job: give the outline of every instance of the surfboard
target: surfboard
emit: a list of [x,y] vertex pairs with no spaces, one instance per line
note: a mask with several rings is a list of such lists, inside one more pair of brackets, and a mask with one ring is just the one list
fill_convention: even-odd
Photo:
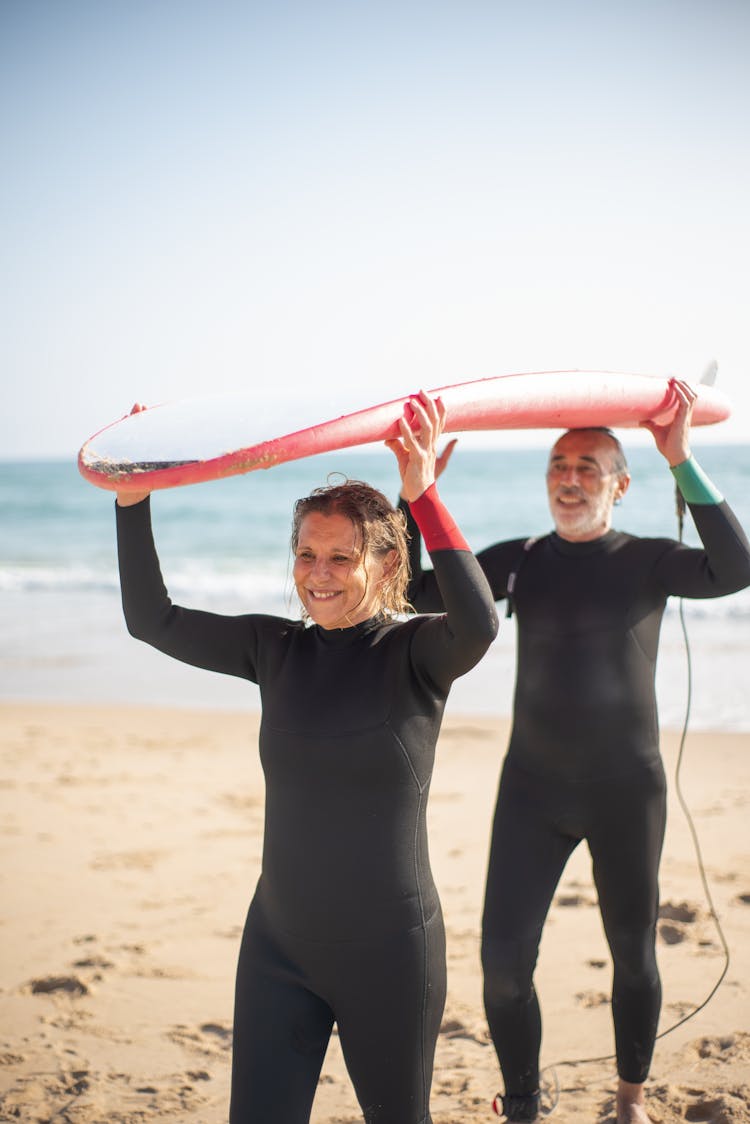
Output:
[[[271,439],[258,439],[259,394],[239,396],[228,395],[172,401],[124,417],[98,431],[79,449],[78,469],[89,482],[108,490],[137,491],[176,487],[249,472],[335,450],[387,440],[398,435],[398,423],[408,397],[402,397]],[[440,387],[428,392],[443,399],[447,413],[445,433],[546,428],[564,429],[584,426],[635,427],[645,420],[669,421],[677,406],[667,377],[607,371],[574,370],[509,374]],[[714,386],[697,384],[693,425],[716,424],[730,415],[730,403]]]

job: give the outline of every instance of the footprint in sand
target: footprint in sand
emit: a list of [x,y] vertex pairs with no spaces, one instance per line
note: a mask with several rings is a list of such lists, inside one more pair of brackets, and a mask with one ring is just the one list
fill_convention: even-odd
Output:
[[470,1081],[468,1077],[464,1075],[452,1075],[445,1077],[441,1077],[436,1084],[435,1092],[439,1096],[459,1095],[467,1092],[470,1086]]
[[116,967],[115,963],[103,956],[97,955],[93,955],[78,959],[72,962],[71,966],[75,969],[80,969],[91,970],[93,974],[92,978],[97,981],[101,981],[104,977],[102,972]]
[[701,1059],[709,1059],[723,1063],[747,1063],[750,1059],[750,1032],[737,1032],[731,1034],[714,1037],[704,1037],[690,1044],[688,1048],[694,1050]]
[[14,1066],[19,1065],[26,1061],[25,1055],[20,1054],[9,1051],[0,1051],[0,1067],[5,1066]]
[[214,1056],[225,1053],[231,1049],[232,1039],[232,1026],[216,1022],[207,1022],[194,1029],[183,1025],[177,1025],[168,1032],[167,1037],[177,1044],[205,1056]]
[[588,1009],[602,1006],[610,1003],[610,997],[602,992],[591,990],[577,993],[575,997],[578,1003],[583,1007]]
[[694,922],[699,915],[700,911],[698,907],[685,902],[677,904],[670,902],[665,902],[660,905],[658,914],[658,918],[669,921],[676,921],[686,923]]
[[81,996],[90,994],[90,987],[77,976],[63,975],[59,976],[50,976],[32,979],[26,986],[32,994],[44,994],[63,993],[73,996]]
[[[680,944],[690,936],[689,926],[701,921],[702,915],[701,908],[695,904],[683,901],[678,903],[666,901],[660,905],[658,915],[660,923],[658,927],[659,936],[665,944],[672,945]],[[698,942],[703,947],[712,947],[713,942],[705,939]]]
[[709,1094],[701,1090],[686,1090],[688,1101],[684,1108],[683,1115],[685,1121],[697,1124],[734,1124],[739,1121],[747,1120],[746,1110],[748,1103],[748,1087],[741,1087],[717,1095]]
[[95,870],[105,871],[122,870],[152,870],[157,863],[167,852],[155,850],[132,850],[134,851],[102,853],[94,857],[89,866]]
[[[650,1118],[654,1121],[662,1121],[668,1124],[686,1121],[696,1124],[747,1124],[748,1086],[740,1086],[723,1090],[683,1088],[673,1085],[653,1085],[648,1091]],[[602,1107],[614,1110],[614,1097]],[[615,1119],[606,1115],[606,1122]]]
[[693,1068],[698,1061],[707,1079],[701,1088],[659,1084],[649,1089],[649,1103],[653,1110],[652,1117],[655,1121],[688,1122],[695,1124],[746,1124],[750,1118],[748,1111],[750,1104],[750,1086],[731,1083],[726,1077],[737,1071],[750,1060],[750,1032],[737,1032],[731,1034],[694,1040],[686,1045],[682,1052],[687,1064]]
[[[84,1069],[78,1070],[62,1068],[58,1074],[28,1075],[18,1075],[13,1087],[0,1094],[0,1121],[31,1121],[72,1120],[74,1115],[68,1115],[71,1099],[80,1096],[90,1088],[90,1072]],[[84,1118],[76,1115],[75,1120]],[[84,1119],[92,1119],[88,1115]]]
[[446,1018],[443,1022],[440,1028],[440,1033],[444,1038],[451,1039],[463,1039],[475,1042],[483,1046],[487,1044],[488,1040],[488,1035],[485,1031],[479,1030],[473,1030],[459,1019],[455,1018]]
[[576,893],[561,893],[554,898],[554,905],[566,908],[582,906],[594,906],[596,903],[590,898],[584,895]]
[[66,1083],[65,1092],[71,1095],[79,1095],[87,1090],[90,1085],[90,1074],[88,1069],[64,1071],[60,1074],[62,1079]]
[[686,938],[687,934],[681,926],[667,923],[662,923],[658,930],[660,938],[668,945],[675,945],[683,942]]
[[211,1074],[205,1070],[188,1070],[186,1073],[186,1079],[192,1081],[208,1081],[212,1080]]

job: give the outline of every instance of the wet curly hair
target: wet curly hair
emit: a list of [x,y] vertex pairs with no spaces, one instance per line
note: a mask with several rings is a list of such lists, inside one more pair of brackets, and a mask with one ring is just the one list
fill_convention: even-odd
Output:
[[308,496],[299,499],[294,503],[291,540],[292,555],[296,554],[302,520],[311,513],[319,513],[326,516],[339,514],[350,520],[358,533],[360,542],[360,557],[364,559],[369,554],[375,557],[382,557],[392,550],[396,550],[396,560],[392,569],[382,582],[380,593],[380,609],[392,615],[408,612],[410,607],[406,595],[410,574],[406,522],[403,512],[395,508],[383,493],[363,481],[345,478],[341,483],[331,483],[314,489]]

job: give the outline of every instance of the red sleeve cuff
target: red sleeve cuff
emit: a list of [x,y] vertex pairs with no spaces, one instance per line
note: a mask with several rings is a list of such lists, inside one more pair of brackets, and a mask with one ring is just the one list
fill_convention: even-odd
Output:
[[470,551],[470,549],[457,525],[438,495],[434,482],[419,498],[409,504],[410,509],[422,535],[425,546],[429,552],[450,549]]

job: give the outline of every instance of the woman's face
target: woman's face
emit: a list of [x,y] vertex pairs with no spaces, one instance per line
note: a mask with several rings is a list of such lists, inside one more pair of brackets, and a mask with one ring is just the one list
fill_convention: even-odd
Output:
[[360,533],[350,519],[338,513],[328,515],[312,512],[304,517],[300,525],[294,563],[293,576],[299,598],[310,618],[322,628],[329,629],[350,627],[375,615],[381,607],[381,584],[395,562],[396,551],[391,550],[383,557],[362,556]]

